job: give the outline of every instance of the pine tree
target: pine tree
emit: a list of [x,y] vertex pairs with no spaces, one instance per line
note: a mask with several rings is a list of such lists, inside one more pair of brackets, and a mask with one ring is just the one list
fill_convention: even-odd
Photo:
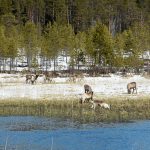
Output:
[[40,44],[40,43],[37,28],[34,23],[30,22],[27,22],[24,27],[23,30],[23,42],[22,40],[23,44],[23,48],[25,49],[26,57],[27,55],[27,60],[29,68],[31,68],[32,64],[32,62],[38,53],[39,51],[38,52]]
[[124,50],[127,55],[127,56],[124,60],[125,65],[128,67],[139,67],[141,64],[141,60],[140,62],[139,55],[141,54],[138,48],[137,43],[137,39],[135,38],[131,29],[128,30],[123,33],[125,45],[124,46]]
[[98,64],[103,63],[103,65],[111,64],[111,61],[114,59],[113,54],[113,41],[111,36],[109,32],[107,27],[104,25],[100,23],[97,23],[97,25],[95,27],[92,39],[94,44],[95,50],[97,54],[98,58],[97,57],[98,61]]
[[121,34],[117,34],[114,38],[114,61],[112,62],[113,64],[113,66],[118,67],[124,67],[124,50],[125,44],[124,39],[122,34],[120,33]]

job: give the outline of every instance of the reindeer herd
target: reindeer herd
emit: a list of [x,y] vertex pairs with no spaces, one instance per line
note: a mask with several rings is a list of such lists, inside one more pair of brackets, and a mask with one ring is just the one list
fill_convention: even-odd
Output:
[[[92,104],[91,108],[93,108],[95,110],[96,107],[99,106],[110,110],[110,105],[106,103],[102,100],[94,99],[93,101],[93,95],[94,93],[90,85],[86,84],[84,86],[84,93],[82,94],[81,95],[79,99],[81,104],[88,102],[89,102]],[[27,74],[26,77],[26,84],[28,83],[32,84],[36,83],[37,80],[39,76],[44,76],[44,83],[52,83],[53,81],[53,77],[56,75],[52,74],[46,74],[42,75],[36,74]],[[129,94],[133,93],[132,94],[136,92],[137,94],[137,87],[136,82],[131,82],[127,84],[127,93]],[[69,78],[72,82],[72,80],[74,81],[75,80],[75,76],[74,76],[70,78]]]
[[50,83],[54,82],[53,79],[53,75],[51,74],[40,74],[42,75],[38,74],[27,74],[26,77],[26,84],[33,84],[31,85],[35,84],[38,78],[38,77],[43,76],[44,78],[44,83]]
[[34,84],[36,81],[39,75],[35,74],[37,75],[34,74],[30,74],[32,75],[26,75],[26,84],[29,83]]
[[86,102],[88,102],[92,103],[91,109],[92,107],[95,111],[96,106],[98,106],[102,107],[106,109],[110,109],[110,105],[101,100],[93,100],[93,94],[94,92],[92,90],[91,86],[90,86],[87,84],[85,84],[84,87],[85,93],[82,94],[80,98],[80,103],[82,104]]
[[[26,84],[35,84],[37,80],[38,77],[42,77],[43,75],[44,79],[44,83],[55,83],[54,78],[57,77],[63,77],[63,74],[59,73],[61,74],[57,74],[53,72],[48,72],[50,73],[38,74],[27,74],[26,77]],[[83,81],[84,76],[82,75],[67,75],[64,77],[68,77],[66,80],[67,83],[74,83]]]
[[[106,103],[102,100],[93,100],[93,94],[94,92],[92,90],[91,86],[90,86],[86,84],[84,86],[85,93],[82,94],[80,98],[80,103],[82,104],[86,102],[91,102],[92,104],[91,109],[92,107],[95,111],[96,106],[98,106],[102,107],[106,109],[109,109],[110,111],[110,107],[111,108],[109,104]],[[132,95],[136,90],[136,95],[137,93],[137,87],[136,82],[130,82],[132,83],[128,83],[127,86],[127,90],[128,94],[131,94],[131,90],[132,91]]]

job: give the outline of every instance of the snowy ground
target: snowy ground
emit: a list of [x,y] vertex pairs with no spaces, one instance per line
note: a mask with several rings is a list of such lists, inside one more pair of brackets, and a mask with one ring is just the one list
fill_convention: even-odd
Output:
[[[44,84],[43,77],[39,77],[36,84],[35,85],[27,84],[25,82],[25,77],[18,74],[19,75],[9,74],[0,74],[0,99],[28,98],[29,99],[51,99],[55,98],[57,99],[78,98],[79,94],[83,93],[84,92],[83,85],[86,84],[92,85],[91,86],[94,92],[94,97],[109,98],[116,98],[114,97],[121,98],[133,98],[148,97],[150,94],[150,79],[147,79],[143,77],[137,75],[129,78],[124,78],[117,75],[111,75],[111,77],[85,77],[82,81],[75,83],[68,83],[66,82],[67,78],[55,78],[55,83],[49,84]],[[132,95],[127,94],[127,83],[131,82],[133,81],[137,82],[138,92],[138,94],[130,94]]]

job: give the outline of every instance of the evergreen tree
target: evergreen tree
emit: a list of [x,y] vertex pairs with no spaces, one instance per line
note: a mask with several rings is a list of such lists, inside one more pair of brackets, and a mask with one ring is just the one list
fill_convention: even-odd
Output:
[[78,66],[78,71],[79,69],[79,62],[85,63],[85,51],[86,37],[84,32],[78,32],[78,34],[76,34],[74,42],[74,55],[73,56],[75,57],[76,63]]
[[124,39],[122,34],[117,34],[114,39],[114,58],[113,65],[116,67],[124,67],[124,50],[125,44]]
[[107,27],[104,25],[100,23],[96,23],[98,24],[96,25],[94,30],[92,39],[94,44],[95,49],[95,53],[97,53],[98,59],[98,64],[103,63],[103,65],[111,64],[111,63],[114,58],[113,51],[113,41],[111,36],[109,32]]
[[127,67],[137,67],[141,65],[141,60],[140,62],[139,55],[141,54],[138,48],[137,43],[137,39],[135,38],[131,29],[128,30],[123,33],[125,45],[124,46],[124,50],[127,56],[128,57],[124,58],[124,62]]
[[54,23],[53,25],[49,24],[48,25],[46,29],[45,35],[44,38],[43,42],[44,41],[42,49],[44,50],[44,54],[43,52],[44,55],[45,53],[47,58],[51,58],[54,62],[54,70],[55,72],[56,62],[57,61],[55,61],[60,51],[61,45],[59,38],[60,40],[60,30],[58,24]]
[[0,28],[0,54],[1,58],[4,57],[6,57],[6,46],[8,45],[6,43],[7,39],[6,41],[5,31],[5,27],[1,25]]
[[37,28],[34,23],[30,22],[27,22],[24,27],[23,30],[23,35],[22,33],[23,37],[23,48],[25,49],[26,57],[27,55],[27,60],[29,68],[32,66],[32,62],[35,58],[39,51],[38,52],[40,44],[39,38],[40,40],[38,33]]

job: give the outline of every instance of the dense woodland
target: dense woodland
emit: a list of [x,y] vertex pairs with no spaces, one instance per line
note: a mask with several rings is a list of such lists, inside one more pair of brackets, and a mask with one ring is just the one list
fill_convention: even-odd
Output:
[[[73,67],[80,62],[86,64],[86,57],[91,58],[93,66],[127,67],[139,67],[143,64],[143,60],[138,57],[146,51],[150,51],[150,0],[0,0],[0,53],[1,65],[5,63],[6,59],[10,58],[10,67],[15,59],[19,54],[20,49],[26,56],[29,68],[32,67],[37,66],[36,61],[36,56],[39,55],[45,59],[55,60],[60,53],[62,52],[71,57],[70,66]],[[126,53],[129,57],[124,57]]]

